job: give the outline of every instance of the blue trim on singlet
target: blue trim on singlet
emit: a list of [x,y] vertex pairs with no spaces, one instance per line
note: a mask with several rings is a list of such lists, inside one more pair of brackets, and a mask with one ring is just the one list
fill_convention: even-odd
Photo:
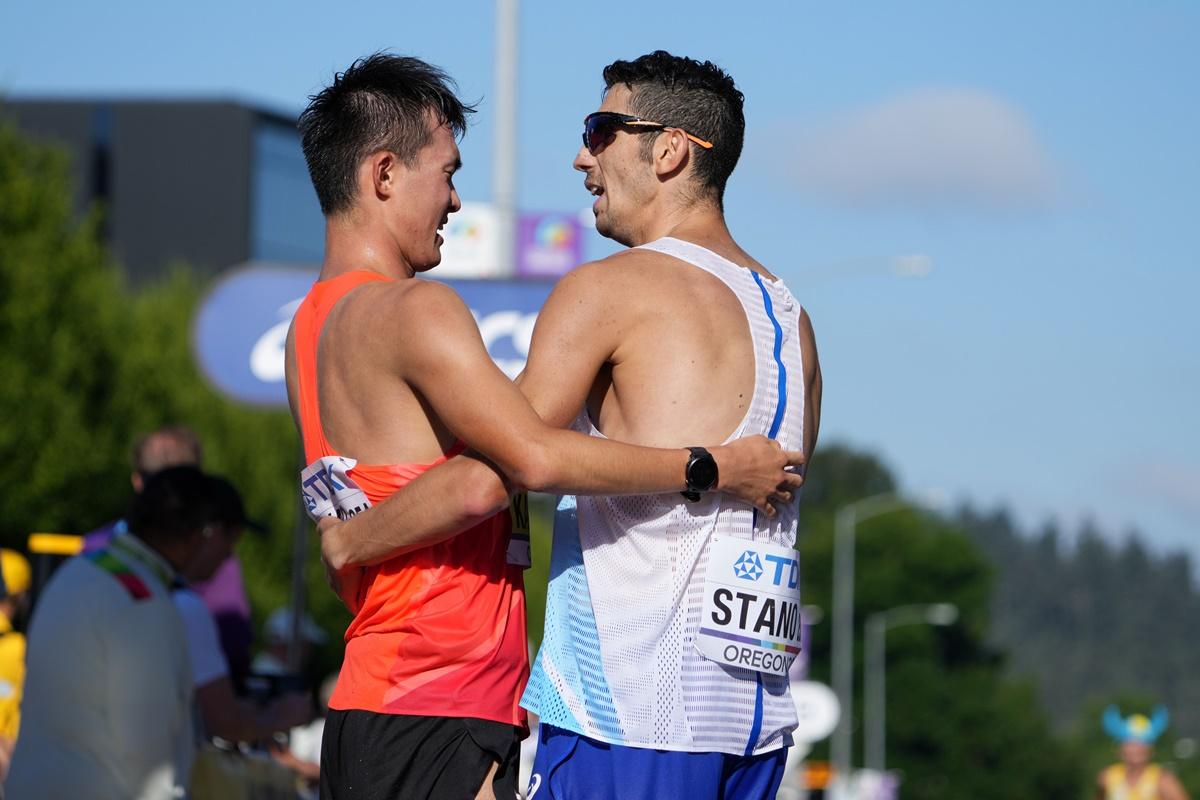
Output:
[[759,274],[755,272],[750,272],[759,287],[763,298],[765,311],[774,328],[775,334],[773,353],[778,369],[778,394],[776,411],[767,438],[775,439],[777,435],[782,422],[785,408],[787,404],[787,373],[781,357],[783,338],[783,331],[774,313],[773,304],[765,286]]
[[[578,526],[577,502],[574,496],[564,495],[556,507],[543,639],[520,704],[538,715],[542,722],[577,733],[598,735],[609,741],[623,742],[624,738],[600,653],[600,636],[592,605]],[[546,670],[549,663],[577,701],[582,703],[584,719],[578,719]]]
[[[787,402],[787,372],[781,356],[783,340],[783,331],[775,315],[772,301],[760,275],[756,272],[750,271],[762,294],[765,312],[773,325],[775,335],[773,354],[777,367],[778,378],[777,403],[773,420],[767,438],[775,439],[781,426]],[[757,685],[754,717],[745,752],[747,756],[751,755],[761,733],[764,709],[763,686],[761,673],[755,673]],[[757,527],[757,509],[754,509],[752,526]]]
[[764,710],[764,701],[762,676],[760,672],[755,673],[757,686],[755,706],[754,719],[745,751],[745,756],[751,756],[758,739],[761,733]]

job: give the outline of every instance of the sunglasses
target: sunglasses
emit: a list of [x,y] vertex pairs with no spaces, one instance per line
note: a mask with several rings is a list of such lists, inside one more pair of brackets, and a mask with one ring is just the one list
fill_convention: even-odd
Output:
[[594,112],[586,117],[584,121],[583,144],[593,156],[613,142],[618,131],[623,128],[630,128],[632,132],[640,133],[667,130],[679,130],[691,141],[705,149],[711,149],[714,143],[698,138],[681,128],[647,120],[635,116],[611,112]]

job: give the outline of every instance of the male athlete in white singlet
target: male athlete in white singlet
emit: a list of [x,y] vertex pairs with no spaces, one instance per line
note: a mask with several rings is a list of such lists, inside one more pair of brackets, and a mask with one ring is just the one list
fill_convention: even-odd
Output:
[[[769,518],[743,503],[720,496],[563,497],[556,518],[544,637],[522,704],[541,717],[540,740],[528,796],[532,798],[775,798],[796,719],[786,672],[799,647],[800,625],[795,503]],[[719,67],[659,52],[606,67],[604,103],[585,120],[584,144],[575,161],[595,199],[597,231],[632,248],[574,271],[559,283],[539,317],[522,386],[551,425],[577,415],[576,430],[646,445],[673,446],[760,433],[810,455],[817,436],[821,383],[811,325],[799,302],[785,286],[735,243],[723,219],[722,194],[742,148],[742,95]],[[577,403],[539,404],[537,387],[552,380],[570,388],[559,395]]]

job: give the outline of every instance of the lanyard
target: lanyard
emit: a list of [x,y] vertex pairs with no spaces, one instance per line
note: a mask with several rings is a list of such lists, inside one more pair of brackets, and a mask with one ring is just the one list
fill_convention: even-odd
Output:
[[[131,560],[148,569],[160,582],[164,588],[169,590],[173,588],[177,582],[177,576],[174,570],[164,564],[162,558],[152,556],[130,541],[130,534],[115,536],[110,543],[109,550],[114,556],[122,556],[127,563]],[[142,547],[147,547],[138,540]]]

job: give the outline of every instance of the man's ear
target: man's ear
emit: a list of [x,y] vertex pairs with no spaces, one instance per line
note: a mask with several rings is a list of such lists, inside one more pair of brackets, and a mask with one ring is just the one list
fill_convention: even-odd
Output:
[[681,171],[688,163],[690,154],[689,141],[683,131],[676,129],[668,129],[657,135],[652,153],[654,166],[656,174],[659,178],[666,178]]
[[397,190],[398,173],[402,166],[393,152],[382,150],[371,155],[365,160],[363,169],[366,173],[365,179],[369,181],[372,189],[377,198],[382,200],[387,199],[394,195]]

